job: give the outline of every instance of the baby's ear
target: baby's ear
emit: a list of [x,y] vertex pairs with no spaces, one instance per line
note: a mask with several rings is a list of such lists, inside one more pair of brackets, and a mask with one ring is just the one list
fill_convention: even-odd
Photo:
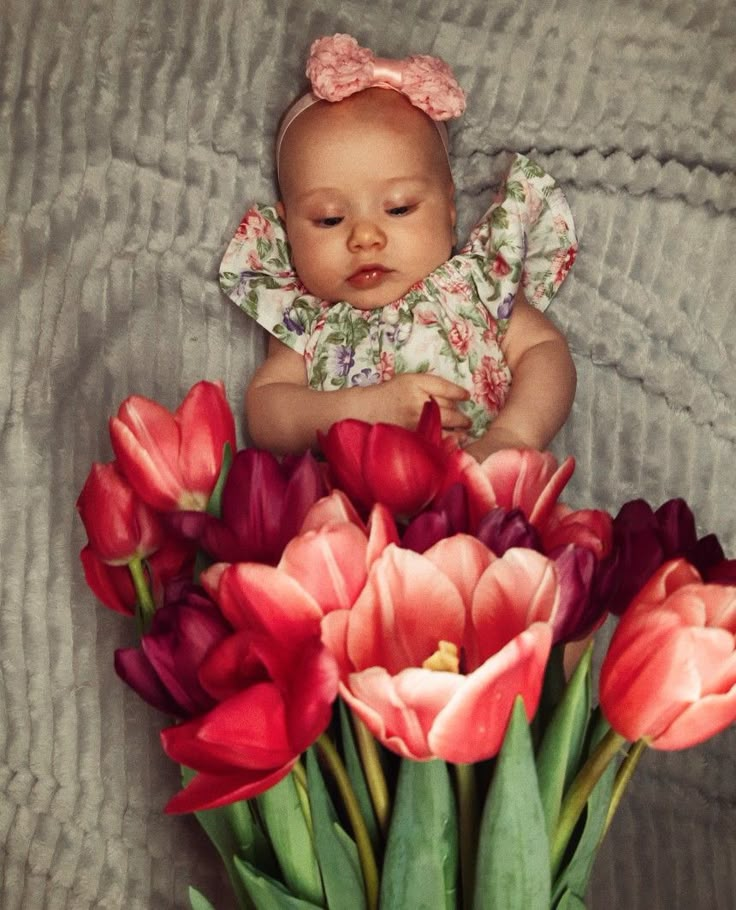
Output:
[[275,206],[276,211],[280,219],[285,222],[286,218],[286,211],[282,201],[278,200]]

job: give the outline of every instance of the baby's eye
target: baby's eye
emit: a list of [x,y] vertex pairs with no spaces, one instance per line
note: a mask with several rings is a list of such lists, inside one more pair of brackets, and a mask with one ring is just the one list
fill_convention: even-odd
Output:
[[324,218],[316,219],[315,224],[320,227],[333,227],[338,225],[342,222],[343,218],[342,216],[330,216]]
[[408,214],[413,211],[416,206],[412,205],[404,205],[400,206],[397,206],[387,209],[387,214],[394,216],[403,216]]

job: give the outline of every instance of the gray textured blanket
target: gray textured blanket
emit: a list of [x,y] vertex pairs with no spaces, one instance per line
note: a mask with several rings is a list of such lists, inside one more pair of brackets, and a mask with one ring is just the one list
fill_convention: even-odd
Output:
[[[130,624],[93,604],[76,558],[84,537],[73,503],[92,461],[111,457],[105,421],[128,393],[144,393],[172,407],[198,378],[222,378],[237,412],[247,380],[262,356],[263,340],[256,327],[221,296],[215,279],[218,260],[248,202],[274,198],[270,145],[279,113],[303,86],[301,71],[309,43],[317,35],[345,30],[383,54],[439,53],[453,65],[469,95],[468,113],[454,131],[454,164],[464,225],[482,213],[496,161],[507,148],[530,154],[560,180],[574,210],[581,241],[579,260],[551,312],[571,340],[580,386],[571,420],[554,445],[579,460],[567,501],[613,509],[637,493],[657,504],[675,494],[690,499],[702,530],[714,530],[736,555],[736,323],[734,319],[736,179],[736,7],[732,0],[395,0],[199,0],[1,0],[0,13],[0,245],[2,458],[0,660],[0,906],[5,910],[165,909],[187,907],[186,886],[191,881],[226,909],[212,851],[192,820],[164,818],[160,808],[177,786],[177,772],[157,746],[161,720],[118,682],[112,670],[112,650],[134,638]],[[681,755],[647,754],[598,862],[590,905],[597,910],[731,910],[736,904],[736,739],[733,730]]]

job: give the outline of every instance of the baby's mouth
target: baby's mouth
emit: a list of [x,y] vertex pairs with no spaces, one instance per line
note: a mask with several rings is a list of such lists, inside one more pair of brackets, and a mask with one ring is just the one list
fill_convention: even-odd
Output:
[[347,280],[349,284],[358,289],[371,289],[380,285],[383,281],[392,271],[378,264],[368,264],[355,271]]

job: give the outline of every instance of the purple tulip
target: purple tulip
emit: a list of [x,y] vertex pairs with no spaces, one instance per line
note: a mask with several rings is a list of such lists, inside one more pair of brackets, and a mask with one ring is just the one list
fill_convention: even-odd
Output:
[[421,513],[410,522],[402,537],[402,547],[422,553],[440,540],[458,533],[468,532],[469,526],[469,508],[467,490],[461,483],[455,483],[443,493],[437,497],[432,506]]
[[554,561],[558,574],[560,589],[560,600],[553,622],[553,642],[568,642],[584,638],[596,628],[606,612],[604,601],[593,596],[594,584],[597,562],[594,554],[587,548],[569,544],[555,554],[549,554]]
[[221,520],[201,512],[180,512],[169,515],[167,520],[185,539],[194,540],[215,560],[231,563],[252,560],[276,565],[285,546],[300,530],[308,509],[327,492],[321,469],[315,458],[309,453],[296,457],[287,457],[281,463],[271,453],[255,449],[245,449],[236,454],[223,489]]
[[115,653],[115,669],[119,676],[139,694],[141,698],[158,709],[173,716],[185,718],[198,715],[209,710],[216,703],[200,684],[198,677],[199,667],[213,646],[232,633],[232,629],[219,610],[202,589],[190,583],[180,583],[169,587],[165,604],[155,612],[149,631],[142,636],[139,648],[118,649]]
[[498,556],[502,556],[507,550],[513,547],[522,547],[542,552],[542,545],[538,531],[527,519],[521,509],[516,508],[508,510],[498,507],[491,510],[480,520],[476,534],[479,540],[483,543]]
[[636,595],[662,564],[673,558],[685,557],[707,580],[712,573],[714,582],[719,571],[723,571],[725,580],[729,578],[729,572],[715,568],[725,562],[722,547],[713,533],[698,540],[693,514],[686,502],[680,498],[667,501],[655,511],[643,499],[633,500],[623,506],[614,520],[613,529],[614,552],[617,560],[616,577],[608,606],[611,612],[621,614]]

